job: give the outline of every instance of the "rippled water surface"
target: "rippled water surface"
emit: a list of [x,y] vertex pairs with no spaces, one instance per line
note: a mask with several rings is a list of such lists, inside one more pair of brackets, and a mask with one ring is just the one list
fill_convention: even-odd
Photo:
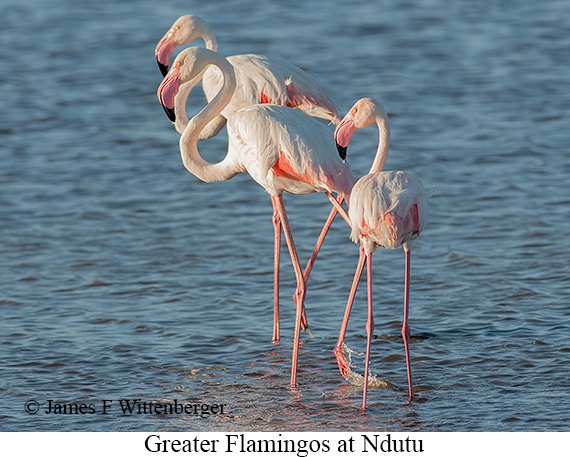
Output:
[[[0,7],[0,100],[0,357],[0,430],[5,431],[144,431],[148,430],[255,431],[355,430],[428,431],[567,431],[569,422],[570,328],[569,117],[570,3],[563,1],[328,1],[326,9],[318,1],[173,1],[79,2],[68,0],[5,0]],[[375,333],[371,369],[378,383],[369,390],[368,413],[360,412],[361,387],[340,377],[333,351],[358,254],[342,219],[335,222],[308,284],[307,312],[312,335],[302,333],[298,390],[288,388],[294,318],[294,275],[285,251],[282,264],[282,343],[271,344],[273,293],[273,232],[269,196],[245,174],[223,183],[204,184],[182,168],[175,131],[158,104],[155,91],[161,79],[154,57],[154,46],[177,16],[190,12],[210,22],[223,54],[259,53],[293,62],[312,73],[344,113],[360,97],[371,96],[383,102],[391,115],[392,145],[386,168],[410,170],[435,191],[430,201],[430,220],[413,253],[411,309],[412,357],[417,399],[407,403],[405,360],[401,335],[403,276],[403,251],[379,251],[374,258]],[[284,196],[300,255],[306,261],[330,206],[323,195]],[[224,414],[196,415],[122,414],[118,399],[224,405]],[[347,336],[354,371],[362,374],[366,313],[365,287],[360,287]],[[373,127],[354,133],[348,159],[357,176],[366,173],[377,145],[377,130]],[[93,406],[94,414],[44,414],[49,402]],[[210,161],[222,158],[227,144],[225,131],[200,146]],[[196,113],[204,101],[198,90],[191,97],[188,110]],[[40,412],[31,416],[24,408],[37,400]],[[110,414],[102,414],[102,400],[112,400]]]

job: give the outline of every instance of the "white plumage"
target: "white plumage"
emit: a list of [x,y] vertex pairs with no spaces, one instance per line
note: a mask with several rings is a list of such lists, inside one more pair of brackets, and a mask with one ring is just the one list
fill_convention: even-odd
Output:
[[334,191],[344,196],[348,195],[355,181],[348,166],[337,154],[331,131],[319,121],[295,109],[276,105],[256,105],[243,108],[230,116],[228,123],[228,153],[220,163],[210,164],[201,157],[197,145],[200,134],[206,127],[227,105],[236,87],[235,72],[230,63],[218,53],[201,48],[194,47],[186,49],[179,54],[158,89],[157,95],[168,116],[175,121],[175,112],[185,111],[177,95],[181,87],[201,74],[208,65],[215,65],[223,75],[223,83],[219,91],[205,107],[187,123],[180,139],[180,150],[184,166],[202,181],[209,182],[228,180],[237,174],[246,171],[271,195],[274,212],[273,222],[275,229],[275,300],[274,341],[279,341],[278,308],[278,297],[279,257],[281,229],[284,231],[297,279],[297,287],[294,297],[297,308],[291,380],[291,385],[295,387],[300,331],[304,317],[304,302],[306,294],[306,276],[300,267],[282,196],[283,191],[300,194],[324,192],[334,204],[339,204],[330,193]]
[[410,174],[400,171],[382,171],[389,150],[390,130],[387,112],[379,102],[369,98],[358,100],[335,129],[335,139],[340,150],[346,150],[355,129],[365,128],[373,123],[377,124],[379,131],[379,142],[376,155],[369,174],[359,179],[352,190],[349,202],[349,215],[352,227],[351,239],[361,245],[359,259],[335,350],[335,354],[341,374],[347,379],[350,368],[343,351],[344,340],[351,310],[360,278],[365,264],[367,264],[368,320],[366,326],[367,336],[363,396],[363,409],[366,408],[366,402],[372,333],[374,329],[374,321],[372,309],[372,273],[371,264],[372,256],[379,246],[392,249],[403,245],[405,253],[405,273],[404,316],[402,330],[405,348],[408,377],[409,398],[413,398],[413,389],[409,349],[410,333],[408,321],[409,307],[410,272],[411,247],[413,242],[424,228],[428,218],[428,196],[420,181]]
[[[277,104],[298,109],[311,116],[322,118],[337,124],[340,117],[338,109],[332,101],[324,92],[314,78],[298,67],[278,59],[271,59],[261,55],[245,54],[226,57],[235,70],[236,88],[228,103],[217,117],[202,131],[199,139],[205,139],[216,135],[223,127],[231,115],[242,108],[259,103]],[[186,44],[198,38],[203,38],[207,49],[217,52],[217,42],[208,24],[197,16],[185,15],[177,19],[173,25],[156,46],[155,53],[161,71],[166,75],[170,57],[175,47]],[[210,66],[195,76],[195,80],[187,82],[188,86],[181,94],[184,104],[192,88],[202,79],[202,87],[209,103],[220,90],[223,84],[222,72],[215,66]],[[177,130],[182,133],[186,124],[182,120],[176,123]]]
[[427,194],[421,182],[411,174],[400,171],[385,171],[366,175],[357,182],[352,191],[349,207],[349,214],[352,224],[351,238],[355,243],[362,242],[366,254],[371,254],[375,252],[378,246],[393,249],[406,243],[410,244],[417,237],[427,224],[428,214]]
[[236,160],[271,196],[286,192],[297,194],[305,194],[317,192],[336,192],[348,197],[355,181],[347,163],[341,160],[336,150],[332,133],[328,128],[319,122],[295,110],[277,105],[255,105],[243,109],[235,113],[228,122],[229,152],[236,155]]
[[[336,124],[340,121],[339,112],[335,105],[325,93],[314,78],[296,66],[279,59],[271,59],[261,55],[249,54],[228,56],[227,59],[235,69],[237,86],[231,100],[221,113],[226,119],[241,108],[260,103],[276,104],[295,108],[311,116],[329,120]],[[209,67],[205,72],[202,81],[204,92],[208,102],[217,94],[222,84],[221,72],[215,67]]]

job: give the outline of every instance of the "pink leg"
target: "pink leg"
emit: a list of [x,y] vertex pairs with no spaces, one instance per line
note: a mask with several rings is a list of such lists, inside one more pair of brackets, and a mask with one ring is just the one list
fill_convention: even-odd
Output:
[[[276,208],[275,203],[272,198],[273,209],[274,209],[273,215],[274,235],[274,310],[273,343],[276,343],[280,341],[279,301],[280,262],[281,240],[281,230],[282,226],[278,208]],[[305,310],[303,310],[301,323],[301,327],[304,331],[308,327]]]
[[274,205],[273,221],[274,229],[274,315],[273,338],[273,343],[276,343],[280,341],[279,312],[279,280],[281,236],[281,222],[277,210]]
[[329,192],[325,192],[325,193],[333,205],[341,215],[348,225],[352,228],[352,224],[349,216],[345,209],[342,207],[342,203],[345,199],[341,196],[339,196],[335,199]]
[[406,248],[405,253],[405,282],[404,305],[404,318],[402,330],[402,334],[404,341],[406,356],[407,371],[408,375],[409,397],[410,401],[413,397],[413,392],[412,377],[410,356],[409,349],[410,332],[408,320],[409,312],[410,275],[410,271],[411,253]]
[[363,248],[360,246],[360,255],[348,300],[344,316],[336,346],[334,351],[340,371],[343,377],[347,380],[350,370],[348,363],[343,353],[342,348],[344,341],[350,314],[352,306],[363,270],[366,258]]
[[283,229],[290,253],[297,280],[297,288],[294,296],[297,309],[296,313],[294,342],[293,351],[291,377],[291,387],[295,387],[298,361],[298,357],[300,338],[301,322],[304,309],[304,304],[306,293],[306,285],[296,250],[282,197],[281,195],[272,196],[273,203],[277,209],[282,223]]
[[339,196],[335,199],[330,193],[326,192],[327,195],[333,204],[333,207],[322,229],[311,257],[308,262],[304,272],[305,281],[308,281],[308,279],[321,247],[328,232],[334,220],[337,213],[340,212],[342,216],[348,223],[351,226],[350,220],[347,213],[342,206],[345,197]]
[[369,370],[371,342],[374,325],[372,295],[372,279],[371,260],[372,254],[367,254],[367,279],[368,301],[368,320],[366,325],[367,335],[367,343],[365,361],[364,383],[363,392],[363,405],[362,407],[365,411],[366,407],[367,391]]
[[333,207],[322,229],[313,252],[309,260],[305,269],[304,274],[305,281],[307,281],[319,251],[324,241],[325,237],[333,222],[338,211],[335,207]]

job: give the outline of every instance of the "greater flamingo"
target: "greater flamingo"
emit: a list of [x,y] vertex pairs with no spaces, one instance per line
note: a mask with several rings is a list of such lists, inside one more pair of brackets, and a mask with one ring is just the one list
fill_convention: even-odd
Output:
[[[189,121],[186,112],[186,101],[194,85],[198,78],[194,77],[191,81],[181,84],[174,100],[174,121],[178,132],[183,133]],[[304,270],[304,277],[307,282],[321,247],[338,211],[337,209],[344,202],[344,197],[340,194],[337,199],[338,205],[334,204],[317,240],[314,250]],[[276,250],[275,258],[274,300],[274,325],[273,342],[279,342],[279,250]],[[302,316],[302,329],[307,331],[308,325],[305,309]],[[343,209],[341,215],[349,224],[348,214]],[[274,213],[274,224],[279,224],[278,215]],[[280,230],[277,226],[275,237],[280,236]],[[276,249],[280,243],[280,239],[276,237]],[[340,157],[344,160],[347,156],[341,152]],[[210,122],[205,128],[206,131],[211,124]],[[168,110],[167,114],[172,119],[171,114]]]
[[[323,91],[315,79],[299,68],[281,60],[271,59],[261,55],[247,54],[226,57],[234,68],[237,86],[230,100],[223,110],[201,130],[197,140],[207,139],[216,135],[225,125],[229,116],[236,111],[244,107],[261,103],[277,104],[296,108],[311,116],[327,119],[337,125],[340,119],[338,110],[333,102]],[[159,67],[163,75],[167,74],[170,57],[176,47],[202,37],[207,49],[217,52],[217,41],[208,23],[195,15],[184,15],[178,18],[156,46],[155,53]],[[169,115],[179,133],[183,133],[188,122],[185,109],[186,101],[191,91],[200,80],[207,99],[210,102],[219,91],[222,85],[222,74],[217,67],[211,66],[206,68],[184,84],[176,96],[175,116]],[[337,214],[337,206],[333,206],[304,271],[305,282],[307,281],[325,237]],[[275,300],[279,300],[278,288],[279,283],[277,266],[275,282]],[[307,329],[307,318],[303,310],[302,328]],[[278,330],[274,330],[274,342],[279,340]],[[343,196],[338,196],[339,207],[343,202]],[[348,216],[343,209],[342,215],[348,222]],[[274,328],[279,326],[277,318]],[[275,306],[277,314],[278,302]]]
[[[338,125],[340,117],[338,110],[333,102],[323,91],[315,79],[298,67],[283,61],[253,54],[245,54],[226,57],[234,68],[237,87],[227,105],[200,133],[199,140],[206,139],[215,136],[223,127],[231,114],[247,106],[262,103],[276,104],[296,108],[312,116],[327,119]],[[198,38],[202,38],[207,49],[217,52],[217,42],[208,24],[199,17],[192,15],[184,15],[178,18],[156,46],[155,54],[161,72],[166,76],[170,57],[175,47],[186,44]],[[188,81],[188,92],[202,79],[202,87],[208,101],[212,100],[222,87],[222,75],[217,67],[213,66],[196,75],[194,81]],[[177,132],[182,133],[184,129],[182,124],[176,123]]]
[[355,129],[365,128],[375,122],[379,130],[379,143],[376,156],[369,173],[358,180],[352,190],[349,201],[349,215],[352,227],[351,238],[355,243],[360,242],[360,255],[348,300],[339,336],[334,352],[342,375],[347,379],[350,369],[343,352],[343,345],[351,309],[365,262],[367,266],[368,321],[366,325],[367,339],[362,408],[366,409],[366,402],[372,333],[374,328],[372,304],[372,275],[371,264],[372,256],[380,245],[391,250],[402,245],[405,253],[405,273],[404,314],[402,332],[404,342],[408,377],[409,399],[413,398],[412,376],[409,349],[410,332],[408,320],[409,313],[410,265],[412,244],[426,225],[428,217],[428,196],[421,182],[410,174],[400,171],[382,171],[387,157],[390,139],[390,130],[388,116],[382,105],[373,99],[367,98],[357,101],[335,130],[335,138],[339,150],[346,152],[346,148]]
[[[228,120],[228,153],[222,161],[216,164],[209,163],[201,157],[197,146],[199,133],[228,103],[236,86],[234,70],[230,63],[218,53],[201,48],[193,47],[182,51],[175,60],[172,67],[159,87],[157,93],[162,106],[170,117],[174,116],[175,97],[181,85],[199,75],[207,65],[215,65],[223,74],[223,84],[218,94],[195,116],[189,121],[180,139],[180,148],[183,162],[187,170],[205,182],[225,181],[246,170],[270,195],[274,209],[275,247],[275,266],[278,271],[281,227],[284,232],[295,272],[297,285],[294,297],[296,308],[295,332],[291,376],[291,387],[296,386],[296,377],[301,323],[306,293],[306,281],[301,269],[282,197],[284,191],[295,194],[324,192],[343,214],[344,210],[330,192],[337,192],[341,198],[349,195],[355,180],[347,165],[336,152],[333,137],[329,129],[317,120],[297,110],[277,105],[263,104],[246,107],[234,113]],[[279,328],[274,324],[274,341],[279,339]]]

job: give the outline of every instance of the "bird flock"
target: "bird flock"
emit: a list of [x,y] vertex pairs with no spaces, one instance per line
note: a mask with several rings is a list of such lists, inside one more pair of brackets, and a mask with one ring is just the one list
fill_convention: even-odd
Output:
[[[208,23],[194,15],[184,15],[177,19],[156,46],[155,55],[164,78],[158,88],[157,94],[162,107],[180,135],[180,151],[184,167],[203,182],[225,181],[245,171],[270,195],[273,208],[274,244],[274,309],[273,342],[280,342],[279,307],[279,280],[281,237],[283,232],[293,265],[297,283],[293,299],[296,311],[290,387],[296,387],[300,331],[308,328],[305,306],[308,279],[324,239],[338,212],[350,227],[350,239],[360,245],[360,254],[339,335],[334,351],[341,374],[347,379],[352,371],[343,351],[345,335],[354,298],[365,264],[367,268],[368,313],[362,408],[366,409],[371,340],[374,328],[372,290],[372,256],[379,246],[392,249],[402,246],[405,254],[404,314],[402,332],[406,356],[409,400],[414,397],[409,349],[410,341],[409,323],[410,261],[412,245],[426,225],[428,217],[428,195],[418,178],[402,171],[383,171],[389,149],[390,131],[388,115],[382,104],[371,98],[359,99],[343,118],[334,103],[324,92],[314,78],[296,66],[280,60],[253,54],[225,56],[217,52],[217,41]],[[284,191],[295,195],[323,192],[332,204],[331,212],[317,240],[313,253],[304,269],[299,260],[283,199]],[[376,123],[379,133],[379,144],[369,173],[359,179],[354,178],[346,160],[347,149],[354,131]],[[226,126],[229,147],[226,156],[219,163],[208,163],[199,153],[198,142],[216,135]],[[191,91],[200,81],[208,104],[189,120],[186,111],[186,101]],[[187,47],[169,64],[175,48],[189,43],[202,38],[206,47]],[[336,125],[334,132],[318,117]]]

